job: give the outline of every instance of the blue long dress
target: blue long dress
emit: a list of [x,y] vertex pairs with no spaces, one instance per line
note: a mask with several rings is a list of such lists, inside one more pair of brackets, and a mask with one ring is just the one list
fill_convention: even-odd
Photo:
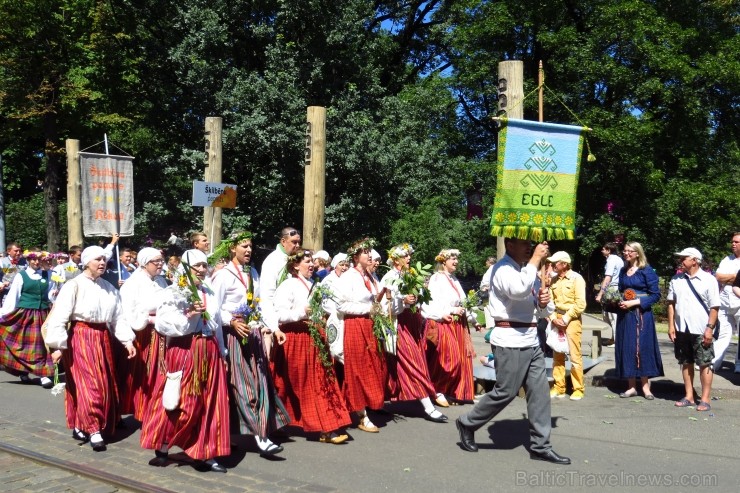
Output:
[[616,368],[617,376],[624,378],[656,377],[664,375],[662,362],[652,310],[652,305],[659,301],[661,297],[659,287],[658,277],[654,270],[649,266],[639,269],[631,276],[626,275],[628,265],[619,272],[619,290],[621,294],[627,289],[632,289],[639,294],[640,306],[627,310],[620,310],[617,316],[617,334],[615,352]]

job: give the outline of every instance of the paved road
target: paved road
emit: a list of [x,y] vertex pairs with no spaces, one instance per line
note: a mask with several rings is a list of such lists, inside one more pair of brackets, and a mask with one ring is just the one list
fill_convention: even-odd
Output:
[[[380,434],[368,434],[351,428],[352,442],[338,446],[323,444],[298,436],[284,440],[285,451],[277,461],[260,458],[249,439],[240,439],[231,457],[223,461],[229,468],[228,474],[199,473],[184,463],[174,463],[165,468],[154,468],[147,464],[152,455],[138,447],[138,430],[133,422],[104,453],[96,453],[72,440],[65,426],[62,397],[54,397],[39,387],[23,385],[7,374],[0,374],[0,444],[32,451],[93,471],[98,470],[142,483],[180,492],[222,491],[275,492],[289,491],[340,492],[429,492],[501,490],[544,491],[564,487],[577,492],[604,490],[607,485],[610,491],[696,491],[698,485],[720,492],[737,490],[740,485],[740,458],[736,448],[740,431],[740,400],[736,391],[740,376],[723,374],[711,414],[673,407],[673,401],[681,395],[674,362],[664,354],[666,376],[654,384],[655,401],[617,398],[621,384],[609,376],[613,357],[610,349],[603,350],[607,360],[588,372],[586,398],[578,403],[560,399],[553,402],[553,441],[556,451],[573,459],[572,466],[560,467],[529,460],[525,401],[517,398],[499,417],[475,435],[481,452],[470,454],[459,449],[454,424],[433,424],[420,418],[421,409],[411,405],[386,405],[386,412],[373,418],[381,428]],[[0,490],[15,490],[12,480],[14,468],[1,467]],[[461,406],[446,409],[451,421],[471,407]],[[114,491],[79,484],[70,491]],[[481,353],[488,350],[476,334],[476,345]],[[39,470],[52,476],[59,473],[39,465]],[[593,382],[607,383],[611,387],[594,387]],[[20,468],[28,467],[25,459],[18,459]],[[663,344],[664,351],[670,353],[670,346]]]

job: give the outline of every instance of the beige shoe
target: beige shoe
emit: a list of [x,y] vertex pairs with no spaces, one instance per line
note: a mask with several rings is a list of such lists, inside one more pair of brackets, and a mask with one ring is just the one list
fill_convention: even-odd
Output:
[[319,439],[319,442],[324,443],[339,444],[343,443],[349,439],[348,435],[344,434],[338,434],[333,432],[331,433],[322,433]]
[[438,406],[443,407],[449,407],[449,403],[446,399],[443,393],[438,393],[435,398],[435,401]]

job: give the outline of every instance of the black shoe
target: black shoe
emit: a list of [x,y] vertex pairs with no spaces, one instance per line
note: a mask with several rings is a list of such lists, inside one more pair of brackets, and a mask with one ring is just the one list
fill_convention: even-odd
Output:
[[571,464],[570,458],[560,456],[552,450],[549,450],[545,452],[530,452],[530,458],[534,460],[539,460],[561,465],[566,465]]
[[227,469],[222,465],[218,463],[214,460],[208,460],[206,461],[198,460],[194,462],[194,466],[197,470],[205,472],[209,471],[216,472],[226,473]]
[[168,462],[168,453],[159,451],[160,450],[155,450],[155,457],[149,461],[149,465],[157,467],[165,467]]
[[456,418],[456,425],[459,431],[460,443],[461,448],[467,451],[472,452],[478,452],[478,447],[474,440],[474,432],[465,426],[460,420],[460,418]]
[[86,433],[80,430],[75,428],[74,430],[73,428],[72,435],[73,439],[83,442],[83,443],[88,441],[90,436]]
[[448,418],[445,414],[441,414],[437,417],[434,417],[427,413],[425,416],[425,419],[432,422],[441,423],[446,423],[448,422]]
[[260,456],[265,457],[269,457],[279,453],[283,451],[284,449],[282,446],[274,443],[272,443],[264,450],[260,450]]
[[100,452],[108,450],[104,441],[96,442],[92,442],[91,440],[90,444],[93,450],[97,452]]

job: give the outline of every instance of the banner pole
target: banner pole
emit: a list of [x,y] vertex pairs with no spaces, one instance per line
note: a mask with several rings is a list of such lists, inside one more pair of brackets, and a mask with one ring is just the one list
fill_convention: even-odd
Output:
[[211,221],[211,228],[210,237],[209,235],[210,240],[209,244],[210,246],[210,250],[209,255],[213,253],[215,239],[214,236],[216,222],[215,219],[216,211],[216,207],[211,207],[212,212]]
[[115,261],[117,265],[117,268],[119,285],[120,287],[121,275],[121,268],[120,259],[119,248],[118,243],[116,243],[115,248]]

